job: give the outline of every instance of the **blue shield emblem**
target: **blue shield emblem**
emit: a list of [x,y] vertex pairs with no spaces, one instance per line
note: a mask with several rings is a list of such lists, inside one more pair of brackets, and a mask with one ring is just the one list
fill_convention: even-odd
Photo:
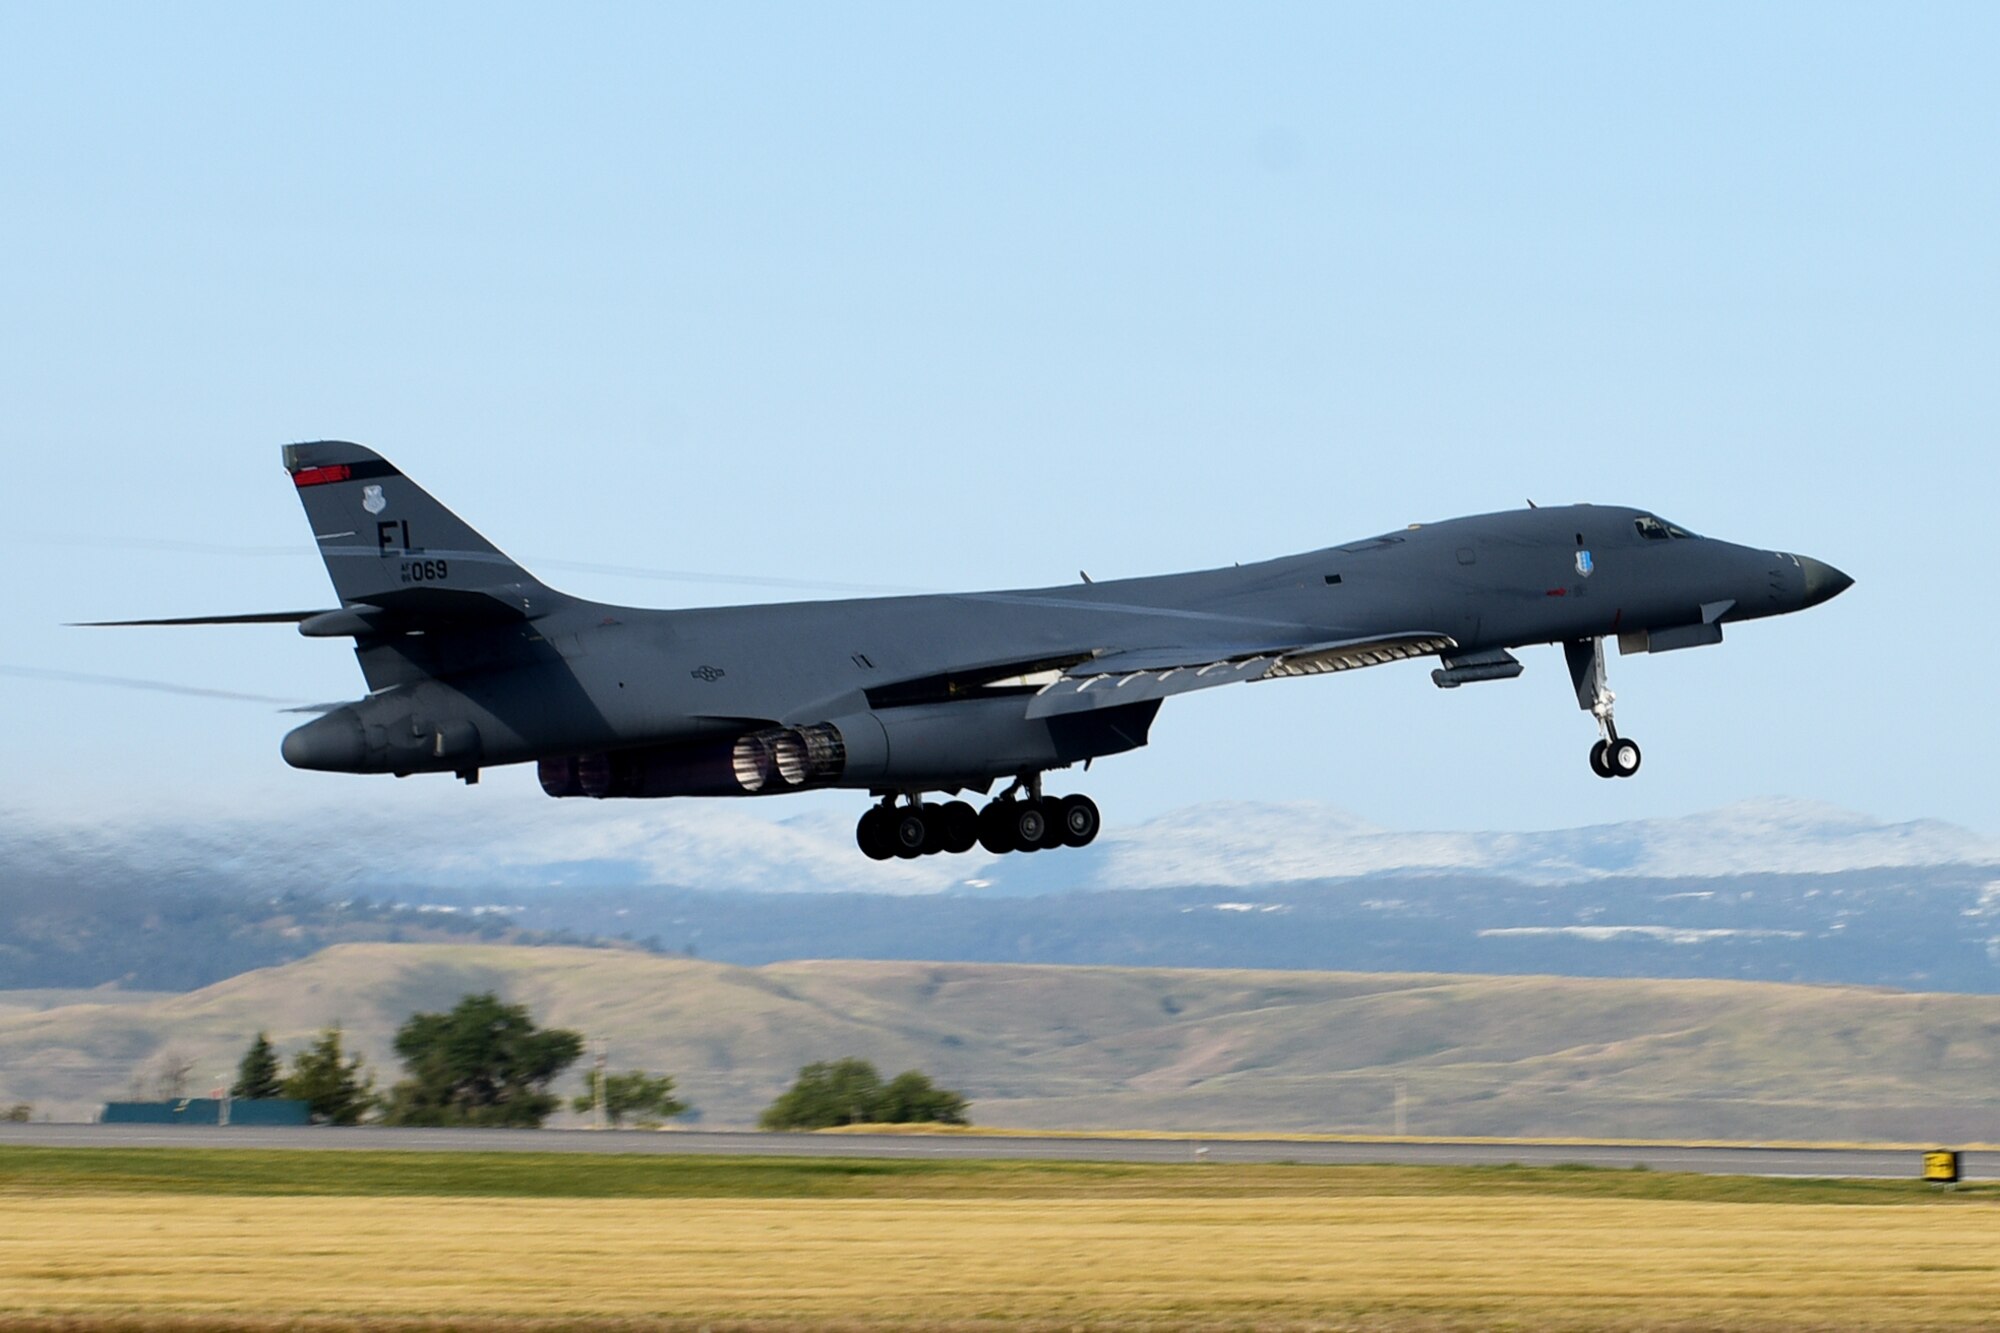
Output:
[[1579,575],[1588,578],[1594,571],[1594,562],[1591,552],[1587,550],[1580,550],[1576,552],[1575,563]]

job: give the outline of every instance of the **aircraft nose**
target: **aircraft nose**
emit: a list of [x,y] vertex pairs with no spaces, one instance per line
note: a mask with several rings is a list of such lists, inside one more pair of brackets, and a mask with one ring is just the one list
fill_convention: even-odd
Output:
[[1853,579],[1830,564],[1808,557],[1801,556],[1797,559],[1804,573],[1805,605],[1809,607],[1827,601],[1853,585]]

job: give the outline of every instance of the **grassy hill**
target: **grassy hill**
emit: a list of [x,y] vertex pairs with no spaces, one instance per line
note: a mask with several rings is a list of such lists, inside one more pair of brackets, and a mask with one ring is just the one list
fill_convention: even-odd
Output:
[[193,1057],[197,1089],[218,1081],[260,1027],[289,1051],[322,1025],[340,1022],[387,1082],[396,1077],[390,1035],[412,1011],[444,1009],[466,992],[489,989],[529,1006],[538,1020],[609,1039],[612,1065],[672,1072],[710,1126],[747,1124],[806,1061],[854,1053],[891,1073],[917,1065],[973,1098],[973,1118],[983,1125],[1388,1132],[1397,1081],[1406,1085],[1412,1134],[2000,1141],[2000,998],[1758,983],[822,961],[749,968],[609,950],[460,945],[351,944],[184,994],[127,1002],[0,1006],[0,1104],[29,1100],[41,1111],[77,1118],[126,1093],[133,1075],[170,1049]]

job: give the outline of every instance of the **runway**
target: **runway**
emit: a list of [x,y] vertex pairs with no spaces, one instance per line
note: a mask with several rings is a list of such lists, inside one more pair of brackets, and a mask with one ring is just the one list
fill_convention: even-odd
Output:
[[[1914,1179],[1921,1173],[1918,1151],[1871,1148],[1803,1148],[1456,1142],[1337,1142],[1273,1139],[964,1136],[958,1135],[815,1135],[701,1131],[629,1131],[227,1127],[49,1124],[0,1124],[0,1145],[76,1148],[148,1147],[354,1151],[626,1153],[944,1160],[980,1159],[1154,1163],[1265,1163],[1466,1166],[1572,1164],[1718,1175]],[[1961,1161],[1967,1179],[1994,1179],[1981,1154],[1966,1154]]]

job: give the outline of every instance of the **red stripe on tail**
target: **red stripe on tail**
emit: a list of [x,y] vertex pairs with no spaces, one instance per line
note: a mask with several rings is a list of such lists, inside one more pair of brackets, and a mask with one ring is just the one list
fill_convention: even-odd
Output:
[[325,466],[305,468],[293,474],[295,486],[302,489],[307,487],[349,480],[352,469],[345,463]]

